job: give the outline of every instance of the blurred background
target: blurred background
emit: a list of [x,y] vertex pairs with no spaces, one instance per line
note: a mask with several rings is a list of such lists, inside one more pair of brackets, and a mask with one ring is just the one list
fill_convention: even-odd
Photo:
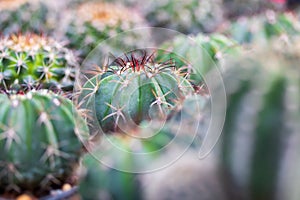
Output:
[[[51,80],[51,85],[47,89],[54,87],[60,91],[75,94],[75,69],[79,69],[82,74],[95,65],[103,68],[115,59],[133,50],[149,46],[158,48],[152,62],[174,61],[177,70],[181,68],[195,91],[195,95],[186,95],[170,114],[162,130],[155,124],[129,131],[134,135],[158,132],[158,136],[146,141],[123,135],[119,132],[107,136],[117,148],[112,148],[102,139],[103,135],[89,138],[89,146],[97,146],[90,151],[85,145],[83,154],[77,156],[78,162],[72,173],[57,183],[54,174],[64,170],[60,168],[50,172],[52,183],[41,187],[41,180],[35,181],[36,187],[27,183],[25,179],[19,184],[17,174],[10,178],[9,173],[18,174],[14,167],[35,161],[18,160],[20,153],[16,150],[7,150],[7,137],[13,145],[18,140],[13,134],[7,136],[6,124],[12,115],[0,105],[0,199],[16,199],[20,200],[41,199],[46,200],[73,199],[93,200],[120,199],[177,200],[181,199],[194,200],[280,200],[300,200],[300,170],[300,12],[298,8],[300,0],[154,0],[148,1],[130,0],[0,0],[0,82],[1,94],[14,89],[21,93],[19,82],[28,83],[32,81]],[[29,69],[33,69],[36,64],[44,78],[39,78],[34,75],[22,74],[16,82],[16,72],[11,72],[11,68],[24,66],[21,59],[26,57]],[[48,71],[43,68],[45,63],[55,67],[54,74],[47,76]],[[212,137],[209,131],[221,124],[223,130]],[[203,145],[209,146],[206,156],[199,156]],[[138,156],[134,153],[148,154],[152,152],[157,152],[152,156],[146,157]],[[214,115],[224,116],[224,121],[214,121]],[[123,169],[146,169],[139,172]],[[23,172],[20,168],[20,175],[33,177]],[[151,27],[170,29],[175,32],[155,28]],[[90,132],[94,133],[97,128],[90,128]],[[53,155],[61,154],[59,149]],[[88,118],[89,122],[97,120]],[[6,165],[8,161],[13,165]]]

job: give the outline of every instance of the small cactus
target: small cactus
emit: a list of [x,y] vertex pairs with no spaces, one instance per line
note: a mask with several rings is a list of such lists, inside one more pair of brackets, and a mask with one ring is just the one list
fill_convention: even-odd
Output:
[[73,89],[76,72],[77,63],[74,54],[60,43],[51,38],[46,37],[33,34],[27,34],[25,35],[19,35],[3,36],[0,40],[0,89],[6,91],[11,91],[15,93],[22,91],[26,91],[37,87],[40,89],[48,89],[68,91],[72,91]]
[[40,192],[50,190],[50,186],[63,184],[64,182],[72,173],[79,160],[79,157],[83,151],[83,143],[87,138],[87,133],[88,129],[83,118],[80,117],[79,113],[73,110],[73,105],[71,101],[65,98],[44,90],[40,90],[39,92],[31,91],[24,95],[14,95],[8,96],[1,93],[0,98],[1,107],[0,122],[0,191],[11,191],[19,193],[24,190],[36,191]]
[[117,58],[115,62],[109,67],[96,71],[96,75],[92,78],[88,80],[82,89],[80,101],[85,103],[88,109],[95,111],[95,115],[103,132],[113,131],[122,126],[131,126],[135,123],[139,124],[141,121],[153,118],[161,119],[165,118],[169,112],[174,106],[177,100],[184,96],[194,92],[193,88],[185,77],[185,73],[179,68],[177,70],[172,60],[161,63],[154,62],[152,53],[149,57],[145,51],[142,55],[125,55],[125,58]]

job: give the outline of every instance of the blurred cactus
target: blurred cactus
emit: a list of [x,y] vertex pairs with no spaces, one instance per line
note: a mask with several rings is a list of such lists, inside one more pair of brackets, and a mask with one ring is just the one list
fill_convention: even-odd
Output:
[[36,0],[0,0],[0,29],[2,34],[22,33],[26,33],[27,32],[40,34],[41,33],[46,33],[48,34],[54,30],[58,25],[52,22],[57,21],[56,17],[56,13],[47,6],[44,1]]
[[140,53],[136,51],[128,55],[116,59],[114,63],[109,67],[95,71],[95,76],[87,81],[82,89],[81,96],[81,100],[86,108],[92,110],[95,114],[102,131],[106,132],[115,130],[118,128],[122,128],[134,126],[144,120],[151,119],[165,119],[167,115],[180,98],[194,92],[194,90],[187,79],[185,77],[185,73],[181,71],[181,67],[177,69],[171,59],[160,63],[154,62],[154,54],[149,55],[144,51]]
[[276,8],[280,8],[284,6],[273,2],[271,1],[273,0],[223,0],[224,10],[226,18],[227,17],[232,18],[240,16],[251,15],[257,14],[267,9]]
[[[146,170],[146,167],[164,151],[163,147],[171,141],[176,136],[164,129],[165,130],[156,129],[157,126],[152,124],[150,127],[148,123],[142,123],[142,128],[134,129],[127,133],[115,133],[111,135],[103,137],[101,141],[94,144],[95,148],[86,155],[83,159],[83,164],[84,168],[79,190],[83,199],[91,200],[106,199],[142,199],[142,192],[140,186],[140,181],[137,173],[141,170]],[[149,134],[150,134],[155,136],[148,138]]]
[[0,89],[5,91],[17,93],[18,92],[23,92],[38,87],[39,89],[46,88],[55,90],[72,91],[74,85],[76,69],[77,65],[75,56],[71,51],[63,47],[63,45],[51,38],[40,36],[33,34],[28,34],[26,35],[12,35],[8,37],[2,37],[0,40]]
[[80,116],[78,112],[73,112],[74,107],[71,101],[47,91],[43,90],[37,92],[30,92],[25,95],[14,95],[8,96],[1,94],[0,99],[1,106],[0,123],[0,191],[13,191],[18,193],[26,189],[36,193],[49,190],[51,186],[63,184],[72,173],[78,162],[83,149],[83,141],[87,139],[87,127],[84,120]]
[[[140,127],[136,129],[131,129],[128,133],[120,132],[109,135],[103,136],[100,142],[93,143],[94,148],[83,158],[83,172],[79,188],[80,193],[83,199],[93,200],[104,199],[144,199],[146,190],[141,188],[141,183],[144,175],[139,173],[153,171],[159,169],[172,163],[179,157],[192,142],[193,138],[188,141],[186,137],[188,134],[184,128],[179,128],[177,132],[173,126],[177,124],[165,124],[159,121],[152,121],[151,123],[145,122],[141,123]],[[177,152],[178,148],[184,151]],[[158,184],[165,184],[163,182]],[[166,193],[169,191],[163,191]]]
[[229,28],[224,33],[228,35],[240,43],[245,43],[258,42],[267,43],[271,39],[276,37],[279,38],[281,37],[285,38],[294,35],[299,35],[300,31],[300,24],[297,18],[293,14],[289,13],[277,13],[271,10],[268,10],[262,14],[248,18],[244,17],[239,18],[237,21],[229,25]]
[[[68,18],[64,24],[64,30],[66,38],[70,40],[70,47],[81,51],[82,58],[86,58],[89,53],[101,42],[122,32],[145,26],[145,21],[139,13],[134,10],[131,10],[119,4],[113,3],[108,3],[93,1],[88,1],[77,6],[74,10],[70,11]],[[101,52],[108,48],[105,52],[112,51],[116,56],[116,52],[120,48],[128,47],[132,50],[139,47],[141,43],[143,43],[148,40],[147,33],[138,31],[134,32],[124,33],[121,38],[114,40],[118,40],[111,42],[105,46],[101,46]],[[99,56],[108,56],[106,55],[96,55]]]
[[174,29],[183,33],[189,33],[210,32],[214,31],[223,19],[221,0],[187,0],[183,1],[163,0],[154,0],[149,2],[145,5],[141,5],[142,9],[145,14],[147,19],[150,23],[150,25],[157,27],[161,27]]
[[224,79],[228,100],[227,114],[221,142],[221,158],[223,162],[223,168],[226,174],[224,186],[230,188],[230,199],[265,200],[284,199],[295,200],[300,198],[298,187],[300,180],[299,166],[300,162],[299,152],[300,136],[299,138],[300,128],[299,124],[300,118],[300,70],[299,65],[300,57],[299,50],[300,45],[299,40],[293,40],[290,45],[285,45],[281,42],[277,41],[272,48],[264,48],[259,50],[249,57],[239,59],[233,62],[225,75]]
[[158,51],[163,53],[158,55],[158,59],[162,59],[170,58],[174,59],[177,66],[187,66],[190,70],[190,80],[196,85],[203,83],[203,76],[215,67],[217,67],[223,72],[223,66],[225,62],[227,57],[238,55],[241,49],[237,42],[225,36],[220,34],[216,34],[208,35],[199,34],[195,36],[188,39],[183,36],[179,36],[170,41],[167,41],[158,48],[165,50],[163,51]]

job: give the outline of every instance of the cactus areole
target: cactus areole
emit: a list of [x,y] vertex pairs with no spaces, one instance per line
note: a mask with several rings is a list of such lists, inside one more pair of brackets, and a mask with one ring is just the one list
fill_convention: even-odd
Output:
[[119,126],[121,129],[121,125],[128,126],[139,124],[143,120],[147,120],[155,118],[165,118],[169,111],[174,106],[176,101],[188,94],[193,92],[193,89],[189,82],[180,68],[176,69],[175,65],[171,60],[161,63],[154,63],[152,53],[149,57],[144,51],[142,55],[136,56],[133,54],[123,56],[126,58],[117,58],[112,65],[104,69],[96,70],[95,76],[87,81],[83,88],[81,101],[86,102],[82,105],[88,106],[90,110],[94,111],[96,117],[103,132],[116,130]]

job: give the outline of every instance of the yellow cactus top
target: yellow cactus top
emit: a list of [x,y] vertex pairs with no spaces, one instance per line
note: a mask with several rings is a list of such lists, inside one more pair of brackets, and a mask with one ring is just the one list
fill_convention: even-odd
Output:
[[11,49],[17,52],[25,51],[28,52],[33,51],[37,51],[40,49],[50,50],[52,47],[60,48],[63,46],[57,42],[53,39],[42,35],[30,34],[23,35],[19,34],[19,35],[14,34],[8,37],[4,37],[0,39],[0,46],[3,47]]

